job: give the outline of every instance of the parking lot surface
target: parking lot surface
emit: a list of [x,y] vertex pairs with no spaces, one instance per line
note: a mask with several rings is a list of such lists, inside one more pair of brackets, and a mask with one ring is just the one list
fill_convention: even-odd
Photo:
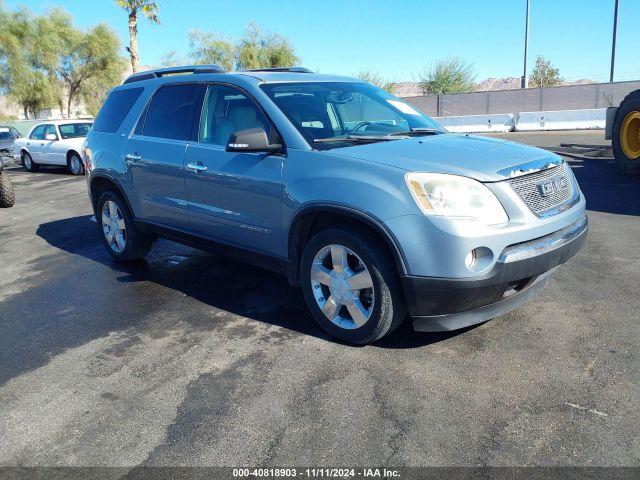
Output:
[[380,343],[364,347],[345,346],[327,337],[307,313],[301,293],[277,275],[166,241],[157,241],[146,261],[127,266],[113,263],[100,242],[83,180],[56,169],[29,174],[17,169],[9,170],[16,188],[16,206],[0,212],[0,465],[237,465],[241,466],[450,465],[638,465],[640,461],[640,294],[640,181],[622,177],[610,161],[596,159],[570,161],[588,201],[590,232],[584,249],[557,273],[540,296],[515,311],[474,328],[448,334],[413,333],[409,323]]

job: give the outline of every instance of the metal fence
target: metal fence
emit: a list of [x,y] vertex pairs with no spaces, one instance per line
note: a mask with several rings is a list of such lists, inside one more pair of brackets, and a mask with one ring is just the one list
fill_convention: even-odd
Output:
[[499,114],[515,113],[533,111],[547,111],[570,110],[604,108],[612,106],[618,106],[624,97],[632,91],[640,89],[640,81],[628,81],[624,82],[587,84],[556,87],[488,91],[455,94],[447,94],[406,97],[406,101],[416,106],[428,115],[439,117],[448,116]]

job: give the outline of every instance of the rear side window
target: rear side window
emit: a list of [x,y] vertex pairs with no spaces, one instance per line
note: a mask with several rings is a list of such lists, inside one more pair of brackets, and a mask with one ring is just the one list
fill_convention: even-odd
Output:
[[143,136],[180,140],[189,140],[194,115],[197,92],[201,85],[197,84],[185,84],[161,87],[155,94],[148,108],[143,129]]
[[142,93],[143,88],[131,88],[112,92],[108,97],[94,122],[93,129],[97,131],[112,133],[116,132],[133,105]]

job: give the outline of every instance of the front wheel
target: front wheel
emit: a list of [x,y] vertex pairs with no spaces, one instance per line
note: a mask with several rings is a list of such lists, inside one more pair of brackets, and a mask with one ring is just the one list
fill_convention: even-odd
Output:
[[358,229],[349,229],[340,227],[323,230],[310,239],[304,251],[301,264],[301,283],[306,302],[317,323],[331,335],[346,342],[357,344],[366,344],[378,340],[398,327],[405,318],[407,312],[394,262],[384,245],[369,231]]
[[117,261],[130,261],[142,258],[147,254],[151,246],[152,241],[148,234],[135,226],[132,216],[124,200],[116,192],[108,191],[101,195],[97,203],[96,216],[98,227],[104,244],[109,254]]
[[34,162],[31,156],[28,152],[24,152],[22,155],[22,164],[25,170],[29,172],[34,172],[38,171],[39,167],[37,163]]

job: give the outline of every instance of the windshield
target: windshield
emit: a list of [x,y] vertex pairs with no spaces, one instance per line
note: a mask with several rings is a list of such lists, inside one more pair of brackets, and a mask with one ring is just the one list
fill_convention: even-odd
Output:
[[60,134],[63,139],[75,138],[80,137],[85,137],[91,129],[93,123],[72,123],[66,124],[59,125]]
[[407,103],[379,88],[364,82],[308,82],[284,84],[263,84],[261,87],[301,133],[313,148],[322,149],[341,147],[360,142],[383,140],[400,139],[402,135],[446,133],[439,124]]

